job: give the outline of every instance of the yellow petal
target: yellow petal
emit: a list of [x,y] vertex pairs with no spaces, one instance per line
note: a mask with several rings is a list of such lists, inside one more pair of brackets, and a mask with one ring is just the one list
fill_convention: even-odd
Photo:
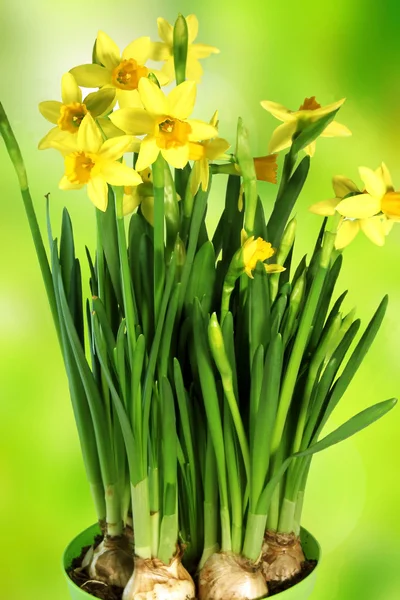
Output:
[[107,69],[112,70],[121,62],[121,55],[120,50],[116,43],[103,31],[99,31],[97,36],[96,45],[96,50],[97,56],[100,61]]
[[87,95],[84,100],[84,103],[89,111],[93,117],[101,116],[107,114],[111,111],[115,104],[116,100],[116,89],[112,87],[105,87],[95,92],[93,92]]
[[173,28],[171,24],[165,19],[161,17],[160,16],[157,20],[158,29],[159,37],[167,44],[171,46],[172,46],[173,42]]
[[296,120],[293,116],[293,112],[288,109],[284,106],[278,103],[270,101],[261,101],[261,106],[271,114],[278,119],[284,122]]
[[188,53],[190,54],[190,57],[197,60],[207,58],[212,54],[219,54],[220,50],[214,46],[203,44],[194,44],[189,47]]
[[74,190],[81,189],[84,185],[85,184],[81,184],[71,183],[65,174],[60,181],[59,184],[59,189],[64,190]]
[[386,234],[384,225],[382,217],[378,216],[367,219],[360,220],[360,225],[361,229],[368,238],[375,244],[379,246],[383,246],[385,242],[385,238]]
[[352,192],[356,192],[361,193],[354,182],[348,178],[341,176],[334,176],[332,182],[333,188],[337,198],[342,198]]
[[345,247],[352,242],[355,237],[360,230],[360,226],[359,221],[344,220],[339,227],[336,237],[335,242],[335,249],[341,249]]
[[101,87],[111,82],[111,71],[97,64],[84,64],[71,69],[70,72],[75,78],[78,85],[90,88]]
[[172,47],[167,44],[163,42],[152,42],[150,50],[150,56],[149,58],[155,61],[164,61],[171,57]]
[[104,212],[106,211],[108,202],[108,187],[106,182],[102,176],[99,175],[90,179],[87,185],[87,190],[89,198],[96,207],[100,210]]
[[139,194],[138,187],[134,186],[135,187],[130,186],[130,190],[131,190],[129,194],[124,193],[123,200],[123,212],[124,216],[125,216],[133,212],[140,204],[142,199]]
[[[186,66],[186,78],[197,83],[201,81],[203,74],[203,69],[199,61],[189,53]],[[169,61],[164,68],[167,74],[173,65],[173,61]]]
[[199,160],[200,174],[201,186],[203,191],[207,191],[209,184],[209,179],[210,171],[209,164],[208,160],[205,158],[200,161]]
[[153,117],[143,109],[135,108],[123,108],[111,114],[109,118],[115,126],[131,135],[140,135],[153,133],[155,128],[155,122]]
[[310,212],[323,216],[333,216],[336,211],[336,207],[340,200],[336,198],[331,199],[319,202],[309,207]]
[[332,112],[333,112],[342,106],[346,99],[347,98],[344,98],[336,102],[317,109],[312,111],[306,111],[311,114],[310,115],[310,120],[312,121],[316,121],[323,117],[324,116]]
[[271,139],[269,143],[268,150],[269,154],[275,153],[286,148],[290,146],[292,142],[292,137],[296,130],[296,122],[294,121],[284,123],[276,128],[273,133]]
[[382,198],[386,191],[386,187],[382,177],[378,175],[372,170],[366,167],[359,167],[359,173],[361,178],[365,185],[366,191],[372,196],[378,199]]
[[107,139],[123,135],[126,133],[120,129],[113,124],[108,117],[98,117],[96,120],[103,134]]
[[78,145],[81,150],[92,153],[97,153],[101,147],[103,142],[102,136],[100,131],[94,120],[89,112],[83,119],[79,128],[77,136],[78,136]]
[[216,138],[206,143],[205,149],[206,157],[210,160],[215,160],[222,156],[225,152],[229,149],[230,145],[228,141],[222,138]]
[[[78,139],[78,135],[67,132],[61,132],[58,136],[55,131],[51,138],[51,147],[61,152],[65,156],[69,154],[73,153],[79,150]],[[62,133],[69,134],[63,136]]]
[[188,43],[191,45],[196,38],[198,34],[199,25],[197,17],[193,14],[191,14],[186,17],[186,21],[188,29]]
[[316,148],[316,140],[315,140],[312,142],[304,148],[305,153],[312,157],[314,156]]
[[118,102],[119,108],[139,108],[144,109],[139,95],[138,90],[128,90],[116,89],[116,95]]
[[101,175],[110,185],[121,186],[136,186],[142,183],[142,180],[139,174],[132,168],[123,163],[107,161],[107,162],[101,165]]
[[350,197],[343,200],[337,205],[336,210],[342,215],[351,218],[362,219],[371,217],[379,212],[380,212],[380,202],[368,194],[360,194],[355,196]]
[[151,69],[151,73],[155,76],[160,86],[165,86],[169,84],[172,78],[163,70]]
[[148,79],[144,78],[141,78],[138,85],[140,98],[145,109],[150,113],[154,115],[168,115],[168,102],[166,97],[159,87],[154,83]]
[[63,104],[80,103],[82,102],[82,93],[75,79],[72,74],[68,72],[62,76],[61,85],[61,92],[62,100]]
[[152,196],[146,196],[142,201],[141,206],[141,210],[143,215],[146,220],[150,225],[154,226],[154,197]]
[[137,61],[138,65],[143,66],[149,60],[151,53],[151,42],[150,37],[144,36],[131,42],[124,50],[122,55],[124,60],[133,59]]
[[381,166],[376,172],[383,180],[385,184],[387,190],[392,191],[395,189],[394,188],[391,176],[389,171],[385,163],[383,161],[381,165]]
[[[38,149],[41,150],[52,148],[59,149],[58,145],[61,144],[62,146],[69,137],[74,139],[70,141],[75,145],[77,141],[76,138],[76,134],[73,134],[67,131],[60,130],[59,127],[54,127],[46,134],[39,143]],[[70,148],[70,144],[67,142],[68,148]]]
[[201,169],[200,160],[199,160],[194,163],[190,177],[190,191],[192,196],[194,197],[198,191],[201,184]]
[[39,103],[39,110],[42,115],[50,122],[57,125],[60,115],[60,110],[63,103],[56,101],[46,101]]
[[198,120],[190,119],[186,122],[191,126],[191,131],[188,137],[190,141],[195,141],[206,140],[211,139],[217,137],[218,133],[217,129],[208,123]]
[[195,82],[191,81],[186,81],[172,89],[168,96],[168,109],[167,114],[178,119],[183,120],[187,119],[193,111],[195,103],[197,90]]
[[267,273],[278,273],[282,272],[286,270],[286,268],[280,265],[276,264],[264,264],[265,269]]
[[142,141],[136,165],[136,170],[141,171],[145,169],[155,162],[159,154],[160,149],[157,145],[156,138],[152,136],[148,136]]
[[109,139],[103,143],[99,151],[99,156],[104,160],[110,161],[114,161],[118,159],[125,153],[131,151],[132,145],[135,139],[133,136],[125,135]]
[[385,235],[388,235],[391,231],[394,225],[394,221],[391,219],[385,219],[383,223],[384,227]]
[[347,137],[352,135],[352,133],[346,126],[339,123],[333,120],[324,130],[321,135],[321,137]]
[[175,168],[181,169],[185,167],[188,162],[189,158],[189,145],[184,145],[173,148],[167,149],[162,149],[161,152],[164,158],[169,164]]

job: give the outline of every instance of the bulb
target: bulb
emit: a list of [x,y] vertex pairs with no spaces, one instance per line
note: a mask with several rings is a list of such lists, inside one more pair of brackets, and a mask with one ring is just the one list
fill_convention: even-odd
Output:
[[293,533],[289,534],[284,534],[269,530],[266,533],[262,550],[263,573],[267,581],[282,581],[290,579],[301,572],[302,563],[306,560],[301,545],[300,538]]
[[112,585],[118,586],[124,588],[132,575],[134,563],[131,546],[126,536],[112,537],[106,536],[104,539],[94,551],[94,555],[89,567],[89,574],[91,578]]
[[135,557],[135,567],[132,575],[124,590],[122,600],[195,600],[195,587],[192,578],[183,566],[179,557],[175,557],[168,566],[163,563],[163,562],[156,558],[146,559]]

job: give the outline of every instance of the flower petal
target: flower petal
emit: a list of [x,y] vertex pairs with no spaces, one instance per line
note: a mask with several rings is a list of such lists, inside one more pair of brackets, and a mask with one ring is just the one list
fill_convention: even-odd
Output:
[[284,106],[278,103],[270,101],[261,101],[261,106],[271,114],[278,119],[284,122],[296,120],[295,119],[292,112]]
[[146,220],[150,225],[154,226],[154,197],[152,196],[147,196],[142,200],[141,205],[141,210],[143,215]]
[[308,111],[306,112],[310,113],[311,118],[311,121],[316,121],[328,114],[335,111],[342,106],[346,99],[347,98],[343,98],[343,99],[325,106],[312,111]]
[[336,213],[336,208],[340,200],[337,198],[333,198],[316,203],[309,207],[309,211],[316,214],[323,216],[332,216]]
[[64,190],[74,190],[81,189],[84,185],[85,184],[81,184],[71,183],[69,179],[68,179],[66,175],[64,175],[60,181],[59,184],[59,189]]
[[394,188],[391,176],[389,171],[385,163],[383,161],[381,165],[376,171],[375,171],[377,175],[381,177],[383,180],[385,184],[387,192],[388,191],[394,191]]
[[75,78],[78,85],[90,88],[101,87],[111,82],[111,71],[97,64],[84,64],[71,69],[70,72]]
[[78,136],[78,146],[81,150],[92,153],[97,153],[102,145],[103,141],[101,133],[92,116],[88,113],[83,119],[79,128],[77,136]]
[[167,44],[171,46],[173,45],[173,26],[165,19],[161,17],[157,18],[158,31],[159,37]]
[[194,44],[189,47],[188,53],[192,59],[201,59],[208,58],[212,54],[219,54],[220,50],[214,46],[203,44]]
[[311,157],[313,157],[315,155],[316,145],[316,140],[315,140],[312,142],[304,148],[304,151]]
[[80,103],[82,102],[82,93],[73,75],[69,71],[62,76],[61,85],[61,92],[62,100],[63,104]]
[[342,198],[352,192],[361,193],[357,186],[353,181],[348,178],[339,175],[333,177],[332,182],[333,188],[337,198]]
[[150,50],[150,56],[149,58],[155,61],[164,61],[171,57],[172,47],[167,44],[163,42],[152,42]]
[[198,34],[199,25],[197,17],[193,14],[191,14],[186,17],[186,21],[188,29],[188,43],[191,45],[196,38]]
[[139,174],[132,168],[123,163],[108,161],[101,165],[101,175],[110,185],[121,186],[136,186],[142,183],[142,180]]
[[128,134],[133,135],[153,134],[155,127],[155,122],[153,117],[143,109],[137,108],[121,108],[110,115],[110,119],[114,125]]
[[265,269],[267,273],[278,273],[282,272],[286,270],[286,268],[281,265],[277,264],[264,264]]
[[[196,82],[194,83],[199,83],[201,80],[204,72],[202,66],[198,60],[189,53],[186,66],[186,79]],[[165,72],[168,74],[170,67],[167,65],[173,66],[173,61],[169,61],[164,67]]]
[[142,199],[139,193],[137,186],[128,186],[132,188],[129,194],[124,193],[123,200],[123,212],[124,216],[128,215],[134,211],[140,204]]
[[119,108],[139,108],[144,109],[139,95],[138,90],[126,90],[116,89],[116,95],[118,102]]
[[155,136],[148,136],[142,141],[136,165],[136,170],[141,171],[153,164],[159,155],[160,149],[157,144]]
[[191,131],[189,135],[189,141],[195,141],[206,140],[214,138],[218,136],[218,130],[214,127],[208,123],[198,120],[190,119],[186,121],[191,126]]
[[385,242],[386,232],[385,234],[384,219],[380,216],[360,220],[360,225],[361,229],[368,238],[375,244],[379,246],[383,246]]
[[[56,135],[56,131],[51,136],[51,147],[61,152],[64,156],[75,152],[79,150],[78,139],[78,135],[67,132],[63,132],[60,130],[60,135]],[[69,134],[64,136],[63,137],[62,133]],[[45,138],[44,137],[41,143],[43,142]],[[44,149],[43,147],[39,149]]]
[[335,249],[341,249],[345,247],[352,242],[355,237],[360,230],[360,226],[359,221],[343,220],[338,230],[335,241]]
[[57,124],[60,116],[60,110],[63,103],[56,101],[44,101],[39,103],[39,110],[42,115],[46,119],[53,124]]
[[346,126],[339,123],[333,120],[324,130],[321,134],[321,137],[347,137],[352,135],[352,133]]
[[136,60],[139,65],[142,66],[149,60],[151,54],[152,46],[150,38],[151,37],[143,36],[131,42],[124,50],[122,55],[124,60],[131,59]]
[[119,159],[125,153],[131,150],[135,138],[132,136],[126,135],[115,137],[116,138],[109,139],[103,143],[99,151],[99,156],[103,159],[109,161],[114,161]]
[[101,116],[109,113],[113,108],[116,102],[116,89],[112,87],[103,87],[97,91],[89,94],[84,98],[84,103],[89,111],[93,117]]
[[107,139],[112,138],[119,136],[125,135],[125,132],[120,129],[113,124],[108,117],[98,117],[96,120],[103,134]]
[[210,160],[214,160],[218,159],[222,155],[229,149],[230,145],[228,141],[222,138],[215,138],[207,143],[205,147],[205,151],[206,157]]
[[382,176],[378,175],[372,170],[366,167],[359,167],[359,173],[361,178],[365,185],[366,190],[369,194],[375,198],[380,199],[382,198],[386,191],[386,187],[384,182]]
[[94,205],[100,210],[104,212],[106,211],[108,203],[108,187],[106,182],[104,178],[100,175],[99,175],[90,179],[87,185],[87,191],[89,198]]
[[169,84],[172,78],[163,70],[151,69],[151,73],[155,76],[160,86],[165,86]]
[[[63,145],[66,143],[68,146],[68,152],[72,143],[77,149],[77,135],[70,132],[61,130],[59,127],[54,127],[41,140],[38,145],[38,149],[41,150],[52,148],[59,150],[59,144]],[[69,139],[70,143],[67,143]]]
[[269,143],[268,150],[269,154],[277,152],[290,146],[292,142],[292,137],[296,130],[296,122],[294,121],[284,123],[276,128],[273,133],[271,139]]
[[169,109],[167,98],[158,86],[147,78],[141,78],[138,85],[139,95],[145,109],[151,114],[163,116],[168,114],[168,107]]
[[189,147],[188,144],[168,149],[162,149],[161,152],[163,156],[168,163],[175,168],[183,169],[188,162],[189,158]]
[[172,89],[168,96],[168,103],[169,107],[168,114],[171,116],[181,120],[187,119],[193,111],[195,103],[197,90],[195,82],[191,81],[186,81]]
[[119,48],[115,42],[103,31],[99,31],[97,36],[96,45],[96,52],[97,56],[100,61],[107,69],[112,70],[121,62],[121,53]]
[[367,194],[361,194],[350,197],[343,200],[337,205],[336,210],[342,215],[350,218],[361,219],[372,217],[380,211],[380,201]]

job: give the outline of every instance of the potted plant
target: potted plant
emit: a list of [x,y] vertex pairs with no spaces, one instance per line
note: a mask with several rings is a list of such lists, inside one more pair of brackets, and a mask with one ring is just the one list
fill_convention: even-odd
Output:
[[[174,26],[159,18],[160,43],[143,36],[122,51],[103,31],[97,35],[91,63],[75,67],[61,78],[61,101],[41,102],[40,113],[55,125],[39,144],[39,149],[56,149],[64,158],[65,170],[60,189],[85,189],[96,208],[97,248],[85,251],[90,270],[90,298],[85,298],[71,219],[64,208],[59,241],[53,232],[47,195],[47,253],[34,210],[22,156],[4,109],[0,107],[0,130],[16,171],[65,365],[84,462],[98,521],[69,544],[64,556],[64,567],[72,598],[138,599],[258,599],[280,594],[282,599],[305,600],[312,593],[320,551],[318,543],[301,525],[303,500],[313,455],[357,433],[387,413],[397,402],[393,398],[368,408],[325,436],[322,430],[352,380],[379,329],[387,306],[386,296],[357,342],[360,323],[352,312],[344,316],[340,309],[346,293],[335,292],[345,247],[360,230],[380,246],[400,214],[400,200],[384,164],[376,171],[361,167],[362,188],[343,176],[333,178],[335,198],[313,205],[310,210],[324,217],[310,260],[292,264],[298,222],[290,216],[306,180],[317,137],[350,136],[349,130],[334,119],[344,100],[323,107],[310,97],[295,112],[268,100],[260,104],[283,123],[273,132],[267,157],[252,157],[247,129],[239,118],[234,151],[229,153],[230,143],[218,136],[218,113],[209,122],[191,119],[201,67],[199,60],[219,50],[194,42],[199,28],[195,15],[179,16]],[[225,201],[216,230],[211,232],[205,215],[213,177],[228,176]],[[257,191],[257,179],[277,183],[277,153],[287,148],[276,198],[267,218]],[[149,58],[164,63],[158,71],[145,65]],[[98,88],[83,99],[81,87]],[[175,79],[176,85],[167,94],[162,87]]]

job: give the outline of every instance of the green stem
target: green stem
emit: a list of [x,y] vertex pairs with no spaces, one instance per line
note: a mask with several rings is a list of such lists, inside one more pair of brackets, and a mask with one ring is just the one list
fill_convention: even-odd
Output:
[[152,531],[150,513],[149,488],[148,483],[148,478],[147,477],[135,485],[131,485],[134,530],[135,536],[135,554],[139,557],[144,559],[151,558],[152,554]]
[[249,513],[247,521],[243,551],[243,555],[250,560],[255,561],[259,559],[262,549],[267,519],[267,515]]
[[158,319],[163,292],[165,279],[165,259],[164,255],[165,251],[164,242],[164,193],[165,173],[164,160],[161,154],[153,164],[154,207],[154,299],[155,323]]
[[281,508],[278,527],[278,531],[284,533],[290,533],[294,531],[294,519],[295,515],[296,503],[286,498],[284,498]]

